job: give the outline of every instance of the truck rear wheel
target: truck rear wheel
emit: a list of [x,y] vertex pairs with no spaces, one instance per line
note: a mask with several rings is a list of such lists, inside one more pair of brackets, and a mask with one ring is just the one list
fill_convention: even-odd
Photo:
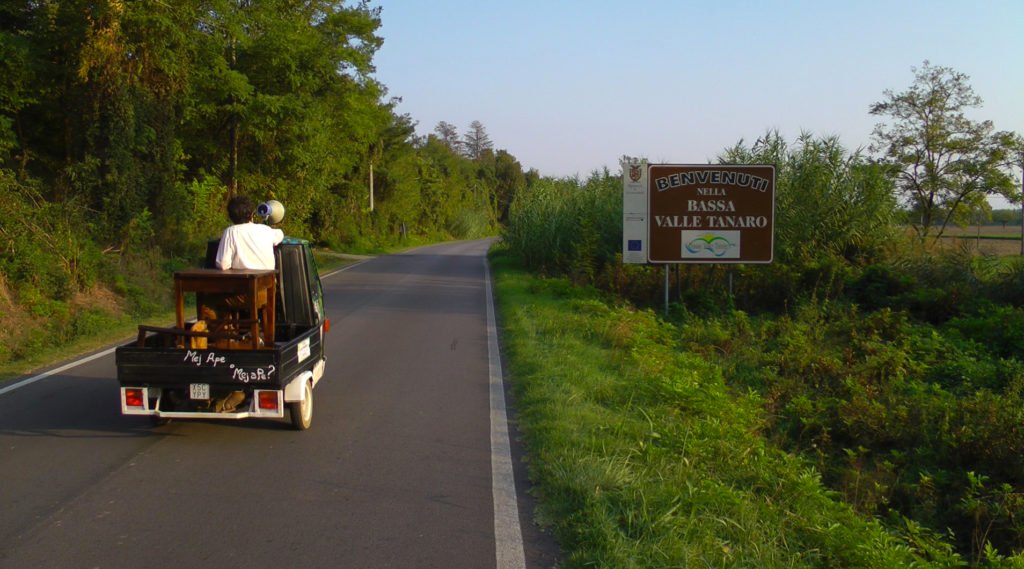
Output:
[[291,421],[294,429],[299,430],[305,430],[309,428],[312,422],[313,408],[313,393],[311,381],[306,381],[304,385],[304,395],[303,400],[299,402],[289,403]]

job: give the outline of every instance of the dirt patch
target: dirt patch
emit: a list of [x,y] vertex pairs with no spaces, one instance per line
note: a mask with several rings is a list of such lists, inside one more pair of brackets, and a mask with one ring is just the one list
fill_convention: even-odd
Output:
[[88,290],[76,293],[71,301],[71,306],[76,310],[91,309],[103,311],[115,317],[122,317],[125,311],[123,299],[107,288],[102,286],[96,286]]
[[16,328],[18,324],[29,320],[29,314],[13,300],[11,292],[8,286],[4,275],[0,273],[0,337],[3,337],[12,330]]
[[0,272],[0,311],[4,311],[10,308],[13,304],[8,286],[7,285],[5,276]]
[[13,345],[17,343],[19,338],[26,335],[41,325],[38,319],[34,319],[29,312],[14,301],[4,275],[0,274],[0,363],[7,361],[10,357]]

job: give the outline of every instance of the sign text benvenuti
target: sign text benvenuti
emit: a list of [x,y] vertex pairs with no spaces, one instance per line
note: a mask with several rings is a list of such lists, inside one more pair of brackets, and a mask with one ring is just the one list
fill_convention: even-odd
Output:
[[774,167],[769,165],[678,165],[650,164],[647,171],[648,216],[648,262],[656,263],[770,263],[773,257],[774,209]]

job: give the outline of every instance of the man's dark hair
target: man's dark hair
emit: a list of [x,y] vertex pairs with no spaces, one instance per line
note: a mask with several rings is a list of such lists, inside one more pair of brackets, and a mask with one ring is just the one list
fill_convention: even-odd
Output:
[[236,196],[229,201],[228,206],[228,213],[229,217],[234,224],[238,224],[250,222],[254,211],[254,207],[250,199],[244,196]]

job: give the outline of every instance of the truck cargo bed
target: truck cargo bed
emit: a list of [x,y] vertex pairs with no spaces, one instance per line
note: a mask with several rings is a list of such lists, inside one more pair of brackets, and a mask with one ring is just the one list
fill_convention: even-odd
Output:
[[121,385],[146,386],[179,386],[190,383],[204,383],[212,385],[279,389],[299,372],[311,369],[320,353],[321,334],[319,328],[310,328],[288,340],[276,342],[273,349],[196,349],[159,346],[157,339],[147,339],[141,348],[136,341],[116,348],[117,378]]

